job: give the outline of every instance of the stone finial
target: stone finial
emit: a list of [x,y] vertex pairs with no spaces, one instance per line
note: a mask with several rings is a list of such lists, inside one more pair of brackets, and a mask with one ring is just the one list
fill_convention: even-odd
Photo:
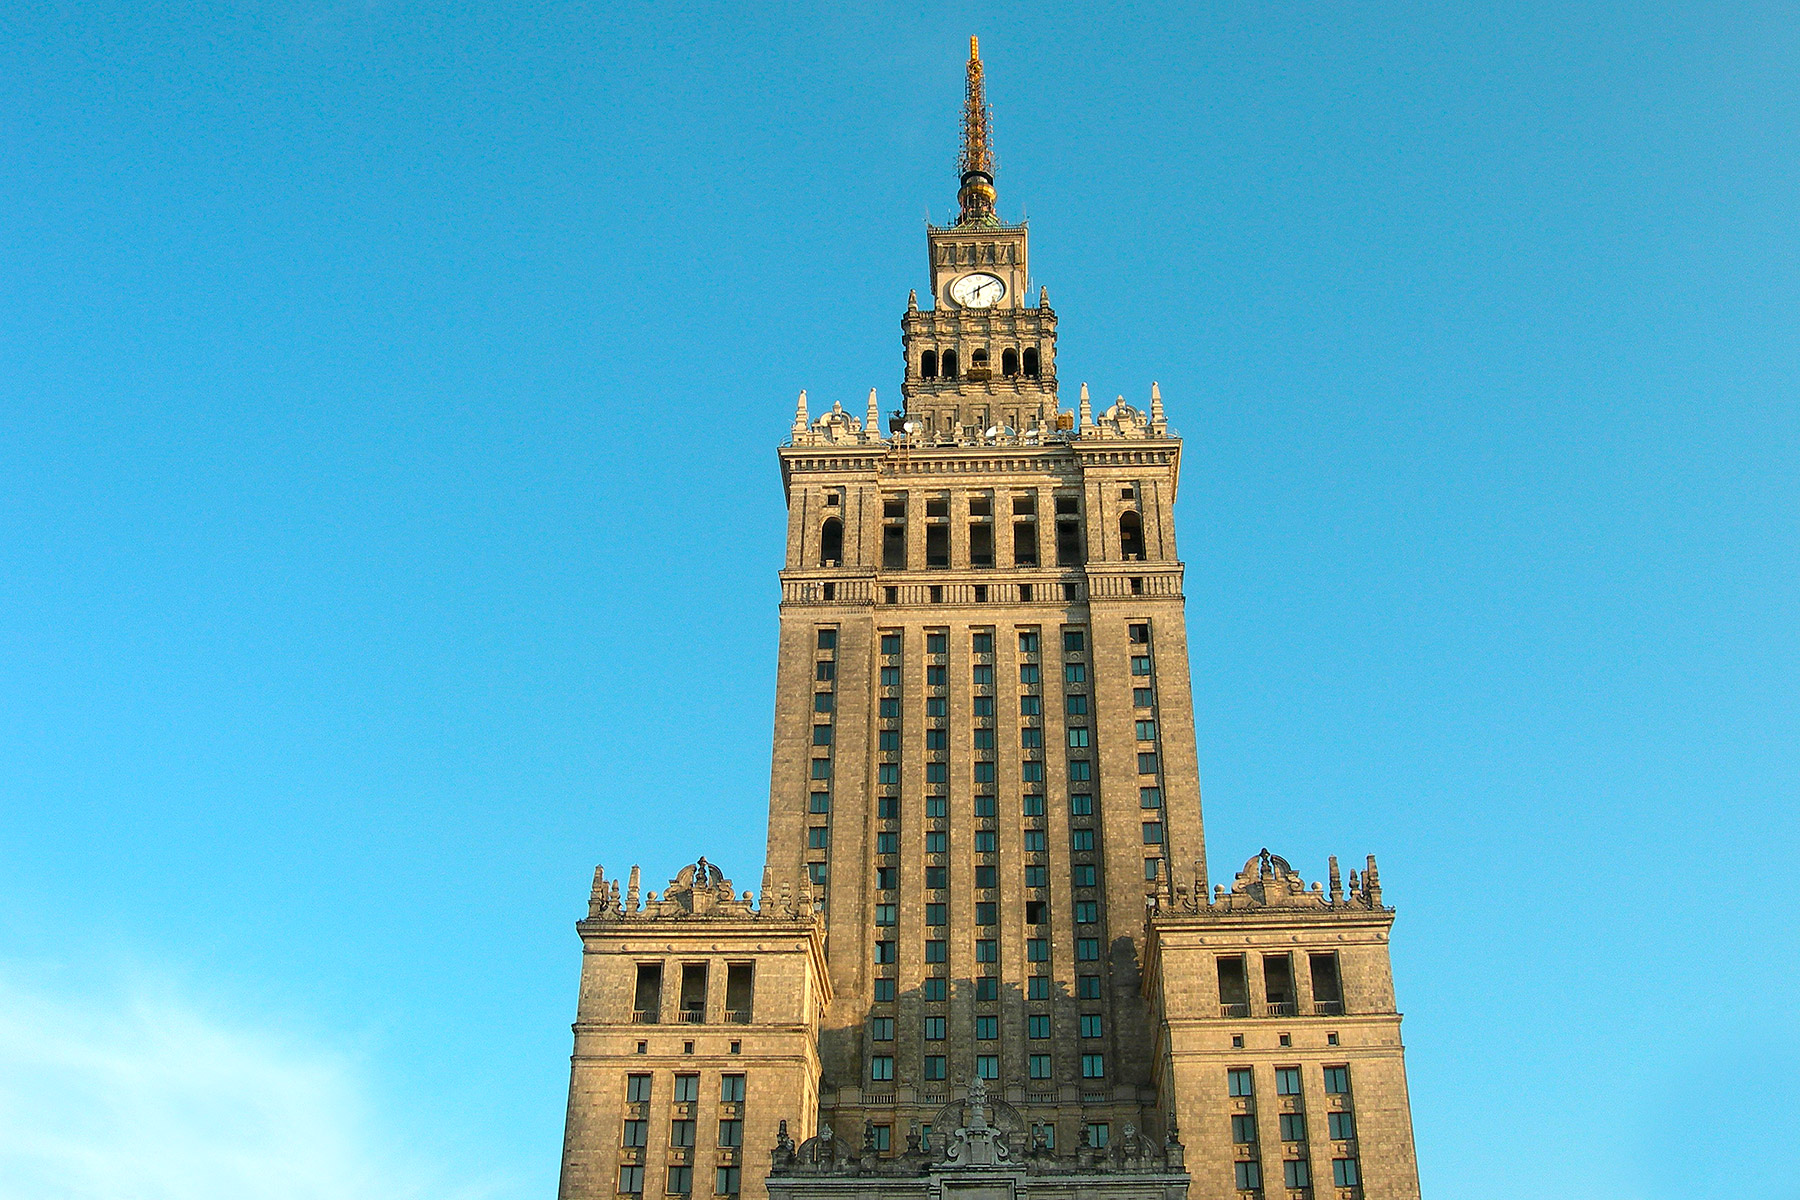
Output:
[[1038,305],[1040,309],[1049,308],[1047,287],[1041,286],[1040,291]]
[[610,893],[602,866],[596,866],[591,890],[588,915],[590,919],[599,917],[606,909]]
[[1328,858],[1329,895],[1331,902],[1335,905],[1342,902],[1343,896],[1342,881],[1337,857],[1333,855]]
[[760,905],[764,909],[768,909],[773,903],[775,898],[772,888],[773,879],[772,868],[766,864],[762,875]]
[[1084,383],[1080,386],[1079,407],[1079,427],[1082,432],[1092,429],[1094,425],[1091,402],[1088,385]]
[[635,913],[639,910],[640,892],[640,867],[634,864],[629,871],[626,901],[626,912]]
[[1159,383],[1153,382],[1151,389],[1150,419],[1152,427],[1152,432],[1159,435],[1166,432],[1166,418]]
[[880,441],[880,412],[877,400],[877,391],[874,387],[869,391],[865,425],[865,432],[871,440]]
[[908,313],[916,313],[918,310],[918,305],[916,289],[910,289],[907,306]]
[[1363,888],[1366,900],[1370,907],[1377,908],[1381,906],[1381,888],[1375,856],[1371,854],[1366,857],[1366,868],[1363,878]]
[[1352,869],[1349,875],[1349,892],[1350,898],[1354,901],[1361,901],[1362,897],[1357,871]]
[[799,393],[792,429],[793,435],[797,437],[805,434],[808,428],[809,420],[806,391],[802,389]]

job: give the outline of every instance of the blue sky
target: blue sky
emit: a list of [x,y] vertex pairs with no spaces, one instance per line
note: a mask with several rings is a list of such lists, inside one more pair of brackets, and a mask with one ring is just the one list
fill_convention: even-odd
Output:
[[583,4],[436,7],[330,2],[307,5],[10,5],[0,12],[0,1088],[0,1197],[545,1197],[555,1185],[583,902],[595,862],[661,879],[701,852],[753,887],[761,865],[782,507],[774,452],[802,386],[817,404],[898,395],[900,311],[925,272],[923,221],[949,215],[965,37],[983,38],[1005,216],[1031,218],[1035,273],[1061,315],[1061,378],[1141,402],[1157,379],[1186,443],[1180,504],[1209,849],[1218,879],[1266,843],[1313,878],[1330,855],[1378,854],[1390,902],[1422,1175],[1432,1198],[1800,1196],[1800,1121],[1778,1090],[1800,1067],[1796,924],[1800,452],[1800,20],[1780,4],[718,6]]

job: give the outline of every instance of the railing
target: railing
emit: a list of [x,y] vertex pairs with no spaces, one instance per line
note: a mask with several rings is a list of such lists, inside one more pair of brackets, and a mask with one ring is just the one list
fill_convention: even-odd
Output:
[[1340,1016],[1344,1014],[1344,1005],[1342,1000],[1320,1000],[1314,1002],[1314,1015],[1321,1016]]
[[1269,1001],[1266,1006],[1266,1015],[1272,1017],[1288,1017],[1295,1016],[1297,1011],[1296,1003],[1292,1001]]
[[742,1024],[750,1024],[752,1017],[752,1010],[745,1008],[743,1009],[725,1009],[724,1014],[725,1023]]
[[706,1014],[704,1008],[690,1008],[681,1011],[678,1018],[680,1023],[689,1024],[704,1024],[706,1020]]
[[636,1024],[658,1024],[660,1015],[659,1010],[651,1009],[637,1009],[632,1012],[631,1023]]
[[1250,1014],[1250,1007],[1247,1003],[1221,1003],[1220,1008],[1220,1014],[1222,1018],[1247,1018]]

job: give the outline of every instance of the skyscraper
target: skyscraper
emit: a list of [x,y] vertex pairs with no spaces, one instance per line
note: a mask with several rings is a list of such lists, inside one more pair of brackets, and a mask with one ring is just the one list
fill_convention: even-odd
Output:
[[1153,383],[1147,404],[1060,405],[1054,309],[1030,277],[1028,228],[1000,220],[983,66],[971,39],[956,221],[928,229],[928,302],[910,296],[903,319],[903,408],[884,424],[873,391],[861,417],[837,406],[813,419],[803,392],[780,463],[788,504],[766,867],[759,902],[702,860],[650,898],[597,874],[588,916],[562,1196],[637,1195],[1237,1195],[1417,1197],[1417,1178],[1386,940],[1391,922],[1372,857],[1345,889],[1332,859],[1328,889],[1264,850],[1208,894],[1175,506],[1181,446]]

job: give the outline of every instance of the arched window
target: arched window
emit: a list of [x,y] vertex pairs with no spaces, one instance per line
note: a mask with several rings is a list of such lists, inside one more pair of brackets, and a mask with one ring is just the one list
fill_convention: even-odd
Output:
[[1036,378],[1040,375],[1039,358],[1039,350],[1035,347],[1028,347],[1023,352],[1023,374],[1029,378]]
[[1013,377],[1019,375],[1019,356],[1016,349],[1008,348],[1002,353],[1002,373],[1004,377]]
[[988,351],[984,348],[975,348],[971,354],[971,367],[984,367],[988,365]]
[[958,371],[958,361],[957,352],[953,349],[943,350],[940,359],[941,376],[946,379],[953,379],[957,377]]
[[1127,559],[1142,560],[1144,553],[1144,542],[1141,518],[1136,511],[1126,511],[1121,516],[1119,522],[1121,549]]
[[920,378],[928,380],[938,378],[938,355],[936,351],[928,349],[923,351],[920,358]]
[[843,529],[841,521],[836,517],[825,520],[822,528],[820,547],[821,566],[833,566],[841,563],[843,555]]

